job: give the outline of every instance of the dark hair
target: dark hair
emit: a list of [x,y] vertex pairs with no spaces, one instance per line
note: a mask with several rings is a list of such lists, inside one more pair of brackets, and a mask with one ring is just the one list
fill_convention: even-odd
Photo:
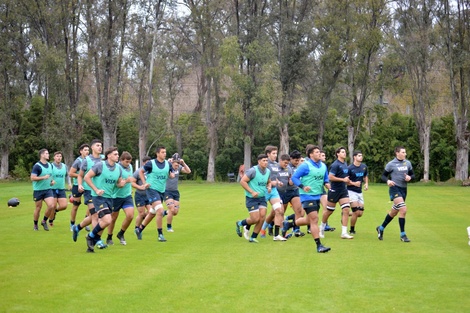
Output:
[[301,153],[297,150],[295,150],[290,153],[290,158],[295,159],[300,159],[302,157]]
[[89,145],[87,144],[83,144],[81,145],[80,145],[79,150],[80,154],[83,150],[83,149],[88,147],[89,149]]
[[144,163],[152,159],[150,156],[144,156],[142,160],[143,164]]
[[397,153],[401,151],[399,150],[405,149],[404,146],[399,146],[395,147],[395,151],[394,149],[395,153]]
[[287,154],[283,154],[280,156],[280,160],[285,161],[290,161],[290,156]]
[[63,158],[63,155],[62,151],[56,151],[55,153],[54,151],[54,156],[60,154]]
[[363,153],[359,150],[355,150],[353,153],[353,157],[358,156],[356,155],[361,154]]
[[44,148],[42,149],[40,149],[38,153],[39,157],[40,159],[41,157],[41,155],[45,152],[49,150]]
[[319,146],[311,144],[308,144],[306,147],[306,153],[307,157],[310,157],[310,155],[313,151],[317,149],[320,150]]
[[118,148],[114,146],[112,146],[105,150],[104,154],[105,156],[105,160],[109,159],[108,158],[108,155],[118,150]]
[[156,149],[155,154],[159,153],[162,149],[166,149],[165,146],[158,146]]
[[93,139],[90,144],[90,146],[92,146],[97,143],[101,143],[102,145],[102,141],[99,139]]
[[266,145],[265,152],[266,155],[271,153],[273,151],[277,151],[278,149],[277,147],[272,145],[268,145],[267,147]]
[[265,154],[259,154],[257,158],[258,161],[262,159],[267,158],[267,155]]
[[120,157],[120,160],[132,160],[132,155],[127,151],[125,151],[123,152],[122,153]]
[[340,153],[340,151],[344,149],[346,152],[346,148],[342,146],[338,147],[335,151],[335,155],[338,155],[336,154]]

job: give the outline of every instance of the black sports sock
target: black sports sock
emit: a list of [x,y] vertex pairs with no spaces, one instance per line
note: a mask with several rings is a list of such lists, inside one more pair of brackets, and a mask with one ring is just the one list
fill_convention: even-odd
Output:
[[278,236],[279,234],[280,226],[276,225],[274,227],[274,236]]
[[388,214],[387,213],[384,221],[382,224],[382,227],[385,228],[393,219],[393,217],[392,217]]
[[405,232],[405,218],[403,218],[399,217],[399,220],[400,232],[403,233]]

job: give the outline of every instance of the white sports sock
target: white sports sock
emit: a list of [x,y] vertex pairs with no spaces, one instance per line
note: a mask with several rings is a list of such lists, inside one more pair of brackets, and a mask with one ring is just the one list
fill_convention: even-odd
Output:
[[347,234],[347,226],[342,226],[342,234]]

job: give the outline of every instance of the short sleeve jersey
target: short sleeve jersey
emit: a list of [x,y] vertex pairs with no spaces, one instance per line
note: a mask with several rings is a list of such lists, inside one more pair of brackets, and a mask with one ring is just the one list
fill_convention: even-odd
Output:
[[293,172],[292,170],[293,169],[288,166],[285,168],[281,168],[283,167],[279,166],[279,171],[276,178],[277,178],[278,182],[279,180],[282,184],[282,186],[277,186],[277,190],[280,192],[286,192],[288,187],[289,187],[289,183],[290,177],[291,177]]
[[407,183],[404,176],[410,173],[408,172],[412,170],[412,167],[411,162],[405,159],[406,160],[399,160],[395,158],[387,164],[385,168],[385,171],[389,172],[392,181],[395,182],[395,185],[400,187],[405,188],[407,187]]
[[169,177],[166,182],[166,190],[172,191],[176,191],[178,190],[178,186],[179,176],[183,167],[184,166],[179,165],[177,170],[173,170],[173,172],[175,176],[176,177],[172,178]]
[[[71,167],[75,169],[77,174],[79,173],[81,167],[82,161],[85,159],[80,156],[76,158]],[[76,177],[73,177],[72,181],[74,186],[78,185],[78,181]]]
[[349,178],[352,182],[356,182],[360,181],[361,183],[360,187],[352,186],[354,185],[349,185],[347,186],[348,190],[350,190],[358,193],[362,193],[362,184],[364,180],[364,178],[368,176],[367,167],[364,163],[362,163],[358,166],[351,164],[348,168],[349,174]]
[[[140,186],[144,185],[140,177],[140,168],[133,173],[133,176],[136,180],[136,184]],[[142,190],[136,189],[135,192],[136,194],[140,194],[141,195],[146,196],[147,193],[146,190]],[[146,174],[143,175],[146,176]]]
[[52,164],[51,162],[52,170],[52,176],[55,183],[52,187],[54,189],[61,190],[65,189],[65,180],[67,176],[67,168],[65,164],[63,163],[57,164],[53,162]]
[[44,180],[34,181],[32,182],[34,191],[39,191],[44,190],[51,189],[51,186],[50,186],[52,178],[52,167],[49,162],[44,164],[40,162],[38,162],[33,166],[32,173],[32,174],[41,177],[48,175],[50,175],[49,179]]
[[[340,162],[337,158],[332,164],[328,173],[338,178],[346,178],[348,175],[348,166],[346,162]],[[345,190],[347,189],[346,184],[347,183],[341,182],[330,181],[331,187],[332,190],[340,191]]]

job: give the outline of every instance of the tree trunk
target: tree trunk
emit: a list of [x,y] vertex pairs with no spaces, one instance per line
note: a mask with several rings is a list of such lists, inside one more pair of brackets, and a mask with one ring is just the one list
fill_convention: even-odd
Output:
[[104,150],[115,145],[116,143],[116,130],[114,126],[107,125],[109,124],[105,122],[102,123],[103,135],[103,153],[104,151]]
[[430,138],[431,126],[427,124],[424,128],[423,141],[422,145],[424,160],[424,166],[423,179],[425,182],[429,181],[429,174],[430,154]]
[[0,172],[0,179],[4,179],[8,178],[9,168],[9,149],[5,147],[0,151],[1,155]]
[[280,142],[279,155],[286,154],[290,153],[289,152],[289,139],[288,124],[284,122],[283,122],[281,127],[279,127],[280,135]]
[[353,161],[353,154],[355,147],[355,127],[352,125],[348,125],[348,149],[350,160],[349,162],[352,163]]
[[244,146],[244,164],[245,172],[252,166],[251,162],[252,146],[253,140],[253,136],[251,135],[252,136],[247,135],[246,137],[245,135]]

